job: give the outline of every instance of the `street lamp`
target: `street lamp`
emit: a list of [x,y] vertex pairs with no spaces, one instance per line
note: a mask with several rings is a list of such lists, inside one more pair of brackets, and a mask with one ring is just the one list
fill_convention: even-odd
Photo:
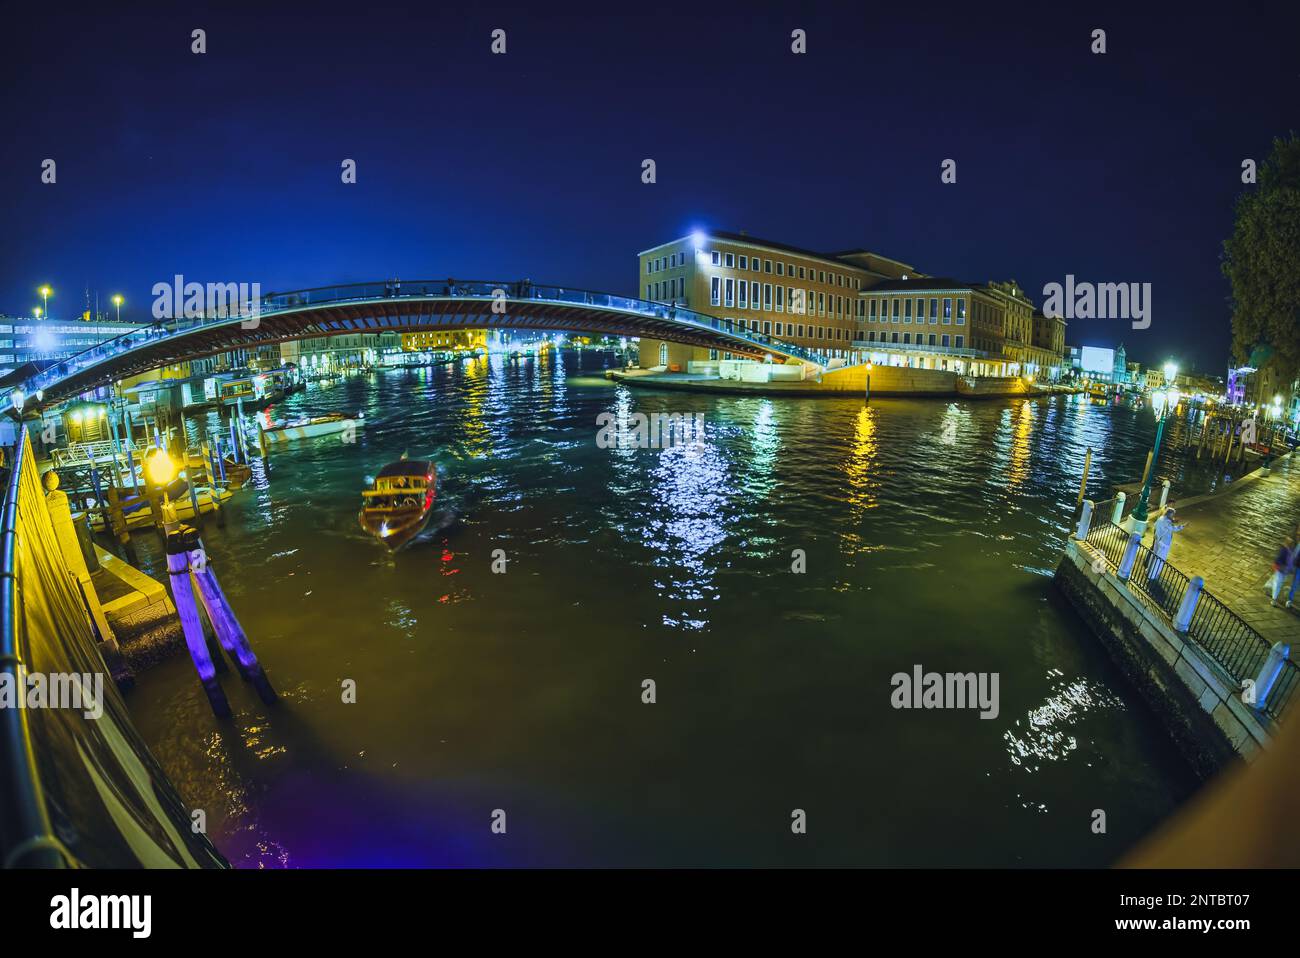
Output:
[[865,399],[867,403],[869,403],[870,395],[870,384],[871,374],[873,370],[873,363],[869,360],[866,365],[866,392]]
[[37,290],[43,298],[43,311],[44,315],[48,316],[48,299],[52,294],[52,290],[48,285],[44,285]]
[[120,324],[120,308],[124,300],[120,294],[114,294],[112,297],[112,301],[116,308],[116,319]]
[[1148,508],[1151,485],[1158,462],[1158,458],[1165,420],[1176,409],[1180,396],[1179,391],[1172,385],[1177,373],[1177,366],[1170,361],[1163,366],[1166,390],[1156,390],[1152,396],[1153,411],[1157,419],[1157,431],[1151,458],[1151,463],[1137,504],[1132,515],[1135,525],[1134,531],[1143,532],[1148,518]]

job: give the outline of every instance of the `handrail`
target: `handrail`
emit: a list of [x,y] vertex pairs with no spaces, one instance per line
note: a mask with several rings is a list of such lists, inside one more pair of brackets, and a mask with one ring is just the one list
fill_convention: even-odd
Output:
[[[70,856],[53,832],[36,767],[26,708],[0,708],[0,789],[3,796],[4,821],[0,825],[5,847],[4,867],[64,868],[70,864]],[[16,568],[18,507],[18,497],[22,471],[31,450],[24,425],[20,429],[0,520],[0,673],[8,674],[18,695],[24,694],[26,665],[17,627],[21,600]]]
[[[29,395],[83,369],[142,344],[151,343],[200,328],[245,320],[254,315],[259,318],[335,304],[412,299],[497,300],[503,292],[507,301],[520,302],[530,301],[594,307],[672,321],[716,333],[736,341],[825,366],[828,354],[766,335],[728,327],[725,319],[671,302],[651,301],[578,288],[539,284],[526,280],[503,281],[439,279],[416,279],[334,285],[262,295],[256,304],[256,312],[242,313],[223,308],[201,316],[168,320],[117,336],[54,364],[28,378],[23,389]],[[129,342],[134,337],[143,337],[141,344]]]
[[[1243,679],[1255,679],[1274,646],[1209,590],[1202,588],[1185,636],[1239,685]],[[1151,612],[1172,625],[1189,583],[1188,576],[1140,543],[1125,585]],[[1131,533],[1095,513],[1085,539],[1114,570],[1118,570],[1129,547]],[[1300,666],[1289,656],[1282,661],[1283,672],[1261,711],[1279,721],[1300,682]]]

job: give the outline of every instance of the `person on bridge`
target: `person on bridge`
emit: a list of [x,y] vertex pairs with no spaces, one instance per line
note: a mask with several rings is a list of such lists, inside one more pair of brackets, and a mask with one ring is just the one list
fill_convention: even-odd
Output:
[[1171,505],[1155,523],[1153,547],[1154,558],[1150,565],[1148,576],[1148,580],[1155,580],[1162,570],[1171,548],[1174,533],[1183,530],[1185,526],[1175,524],[1176,515],[1175,510]]

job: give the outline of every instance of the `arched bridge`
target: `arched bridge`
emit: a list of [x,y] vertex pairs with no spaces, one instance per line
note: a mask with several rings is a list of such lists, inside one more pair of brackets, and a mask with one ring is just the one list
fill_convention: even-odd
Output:
[[403,280],[316,288],[263,296],[242,314],[236,307],[203,317],[164,321],[146,331],[135,331],[99,345],[49,367],[27,380],[22,387],[28,397],[41,390],[45,401],[53,401],[170,364],[232,350],[291,340],[353,333],[404,332],[435,328],[552,330],[588,334],[655,338],[758,358],[794,359],[825,366],[826,358],[807,349],[760,334],[730,329],[726,320],[676,305],[628,298],[598,292],[517,281]]

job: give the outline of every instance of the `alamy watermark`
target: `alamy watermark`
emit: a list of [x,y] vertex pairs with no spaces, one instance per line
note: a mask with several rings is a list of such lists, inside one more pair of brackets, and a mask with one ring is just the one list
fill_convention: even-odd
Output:
[[82,711],[85,718],[97,721],[103,714],[104,678],[102,673],[27,673],[21,684],[13,673],[0,673],[0,708],[52,708]]
[[1146,329],[1151,325],[1152,283],[1076,283],[1073,274],[1067,274],[1065,283],[1047,283],[1043,288],[1044,302],[1042,310],[1047,318],[1076,319],[1131,319],[1133,329]]
[[661,449],[684,446],[700,446],[704,443],[705,427],[704,414],[666,413],[632,413],[621,417],[614,412],[602,412],[595,417],[598,428],[596,438],[597,446],[602,449],[613,448],[621,449],[640,448]]
[[980,719],[996,719],[1000,711],[999,698],[999,673],[952,673],[924,672],[922,666],[917,663],[911,673],[895,673],[891,679],[892,691],[890,701],[894,709],[980,709]]
[[175,274],[171,283],[159,282],[152,287],[153,300],[152,316],[159,320],[183,318],[228,317],[242,317],[241,328],[252,329],[258,327],[262,297],[260,283],[210,283],[186,282],[182,274]]

